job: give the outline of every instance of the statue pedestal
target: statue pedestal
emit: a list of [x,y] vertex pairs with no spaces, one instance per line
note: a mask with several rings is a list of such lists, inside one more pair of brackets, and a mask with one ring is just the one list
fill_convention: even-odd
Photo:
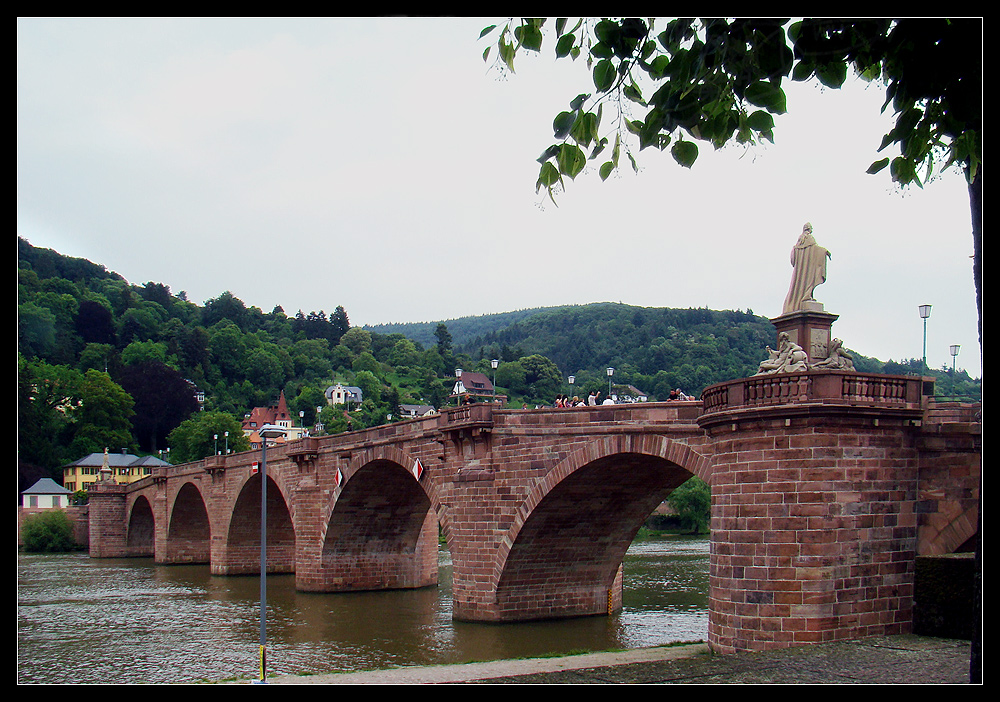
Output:
[[788,333],[790,340],[800,346],[808,355],[807,363],[811,365],[827,358],[832,337],[831,330],[833,322],[837,320],[839,316],[823,311],[822,303],[808,302],[804,304],[815,309],[804,309],[777,317],[770,320],[775,327],[779,336],[783,332]]

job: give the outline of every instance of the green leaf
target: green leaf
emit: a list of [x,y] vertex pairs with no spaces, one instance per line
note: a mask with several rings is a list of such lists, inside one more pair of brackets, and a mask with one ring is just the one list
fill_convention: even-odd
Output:
[[593,160],[597,158],[604,150],[607,146],[608,140],[605,138],[597,142],[588,159],[589,160]]
[[559,148],[559,144],[554,144],[549,147],[546,150],[538,159],[535,159],[540,163],[544,163],[558,154]]
[[890,172],[894,181],[904,185],[915,182],[920,186],[920,182],[917,178],[914,164],[904,157],[897,157],[891,161]]
[[762,81],[758,81],[750,85],[747,89],[745,95],[747,100],[758,107],[762,107],[773,113],[782,114],[786,112],[786,98],[782,89],[774,84]]
[[690,168],[694,163],[698,156],[698,147],[694,142],[688,141],[677,141],[671,149],[671,154],[677,163],[684,167]]
[[659,134],[664,124],[664,117],[662,112],[655,107],[646,115],[646,120],[638,134],[640,142],[640,150],[659,142]]
[[593,113],[583,113],[578,115],[571,128],[571,134],[574,140],[579,144],[587,146],[598,138],[597,131],[597,116]]
[[595,85],[598,91],[604,92],[611,88],[616,78],[617,74],[615,67],[612,61],[607,58],[598,62],[593,71],[593,76]]
[[575,44],[576,39],[573,33],[561,36],[557,42],[555,51],[557,58],[562,58],[569,55]]
[[600,176],[602,181],[606,181],[609,176],[612,174],[616,166],[610,161],[603,163],[600,169]]
[[822,83],[828,87],[838,89],[842,86],[846,79],[847,73],[847,63],[842,61],[838,61],[818,66],[816,71],[817,77]]
[[534,24],[527,24],[515,29],[515,38],[517,38],[522,46],[526,49],[534,51],[540,51],[542,42],[542,34],[540,28]]
[[646,104],[643,99],[641,93],[636,85],[634,83],[624,87],[623,93],[625,97],[635,102],[645,106]]
[[481,32],[479,36],[480,39],[491,32],[495,29],[497,25],[493,24],[495,25],[490,25],[484,28]]
[[666,55],[660,54],[651,62],[647,71],[652,79],[659,79],[665,76],[669,68],[670,59]]
[[591,55],[596,58],[605,59],[611,58],[614,54],[613,50],[609,45],[602,42],[599,42],[591,46]]
[[568,136],[577,116],[576,112],[565,111],[558,114],[553,123],[554,138],[561,140]]
[[562,144],[557,159],[560,173],[568,176],[573,180],[582,171],[586,164],[586,157],[583,151],[577,146],[570,144]]
[[595,25],[594,29],[594,33],[600,42],[611,46],[615,45],[620,41],[621,27],[616,21],[610,20],[602,20]]
[[749,115],[747,119],[747,125],[754,130],[760,132],[772,132],[774,125],[773,117],[768,113],[762,110],[758,110]]
[[889,163],[890,159],[888,157],[877,161],[871,164],[866,172],[866,173],[871,174],[875,174],[879,172],[885,168]]
[[801,60],[793,66],[792,77],[791,75],[793,81],[800,82],[808,80],[813,75],[814,67],[812,63],[805,60]]
[[501,39],[498,43],[498,48],[501,58],[505,64],[512,73],[514,72],[513,62],[516,51],[516,49],[514,45]]
[[559,182],[560,178],[559,172],[555,165],[548,161],[543,163],[540,169],[538,179],[536,183],[536,193],[543,187],[550,189],[554,185]]

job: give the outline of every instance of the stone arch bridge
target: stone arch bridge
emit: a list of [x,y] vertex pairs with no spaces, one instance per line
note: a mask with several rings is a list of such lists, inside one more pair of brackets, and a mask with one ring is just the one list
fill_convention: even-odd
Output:
[[[438,415],[335,436],[307,438],[267,449],[267,571],[294,573],[298,590],[323,592],[424,587],[437,583],[438,533],[446,540],[453,562],[453,616],[457,619],[496,622],[612,613],[621,606],[623,556],[643,520],[678,486],[694,474],[712,485],[709,643],[722,653],[910,631],[916,555],[954,552],[977,533],[981,444],[976,406],[933,403],[921,378],[813,371],[743,379],[707,388],[702,400],[527,411],[505,410],[486,403],[447,409]],[[92,557],[152,556],[158,563],[208,563],[215,575],[259,573],[261,476],[259,452],[246,452],[170,467],[129,486],[97,482],[90,492],[90,545]]]

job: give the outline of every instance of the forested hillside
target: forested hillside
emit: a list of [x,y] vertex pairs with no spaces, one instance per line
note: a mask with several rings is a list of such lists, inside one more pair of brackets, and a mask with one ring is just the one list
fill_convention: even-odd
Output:
[[[709,384],[752,374],[775,337],[771,323],[749,312],[635,307],[610,303],[528,310],[439,322],[366,328],[351,327],[346,309],[286,312],[277,304],[269,313],[247,305],[227,290],[199,307],[158,281],[136,286],[98,264],[37,248],[18,238],[18,372],[19,460],[25,479],[45,474],[60,479],[58,467],[92,452],[126,449],[134,453],[156,453],[169,447],[172,461],[198,459],[213,450],[209,436],[228,430],[238,448],[239,421],[252,407],[274,405],[283,391],[292,416],[311,428],[319,422],[327,434],[348,430],[347,407],[328,407],[324,391],[337,382],[362,388],[364,403],[350,408],[350,428],[358,429],[398,418],[400,404],[447,405],[456,367],[492,375],[490,359],[502,360],[495,373],[499,393],[509,396],[509,406],[551,404],[557,394],[607,390],[609,366],[616,387],[632,384],[654,399],[664,399],[674,387],[696,396]],[[938,370],[938,392],[979,396],[979,382]],[[919,370],[919,361],[883,363],[854,354],[859,370],[901,373]]]

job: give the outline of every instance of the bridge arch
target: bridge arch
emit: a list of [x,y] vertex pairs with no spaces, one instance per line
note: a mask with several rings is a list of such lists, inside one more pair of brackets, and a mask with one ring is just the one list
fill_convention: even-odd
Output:
[[201,488],[189,479],[177,491],[168,512],[165,552],[160,560],[170,563],[209,563],[211,554],[211,525],[207,508]]
[[[230,515],[225,534],[223,552],[217,557],[212,557],[212,573],[220,575],[258,574],[260,570],[260,549],[262,477],[258,471],[248,477],[226,513]],[[291,573],[295,571],[295,550],[296,538],[293,517],[293,501],[287,498],[290,494],[281,473],[269,471],[267,477],[267,558],[266,569],[268,573]]]
[[944,555],[972,551],[975,547],[975,538],[978,532],[979,509],[977,504],[963,506],[950,504],[951,512],[947,512],[929,525],[921,527],[918,536],[917,555]]
[[153,557],[155,548],[155,519],[151,504],[145,495],[138,495],[131,504],[127,523],[126,542],[126,550],[129,557]]
[[437,584],[437,501],[431,484],[413,473],[418,460],[396,446],[359,452],[343,472],[341,484],[334,492],[323,514],[322,547],[319,567],[312,579],[321,583],[309,588],[330,591],[413,588]]
[[493,573],[498,619],[511,620],[605,613],[620,606],[620,568],[624,555],[643,521],[673,490],[694,475],[711,481],[710,461],[685,444],[664,437],[638,434],[599,439],[573,453],[552,469],[524,500],[498,551]]

